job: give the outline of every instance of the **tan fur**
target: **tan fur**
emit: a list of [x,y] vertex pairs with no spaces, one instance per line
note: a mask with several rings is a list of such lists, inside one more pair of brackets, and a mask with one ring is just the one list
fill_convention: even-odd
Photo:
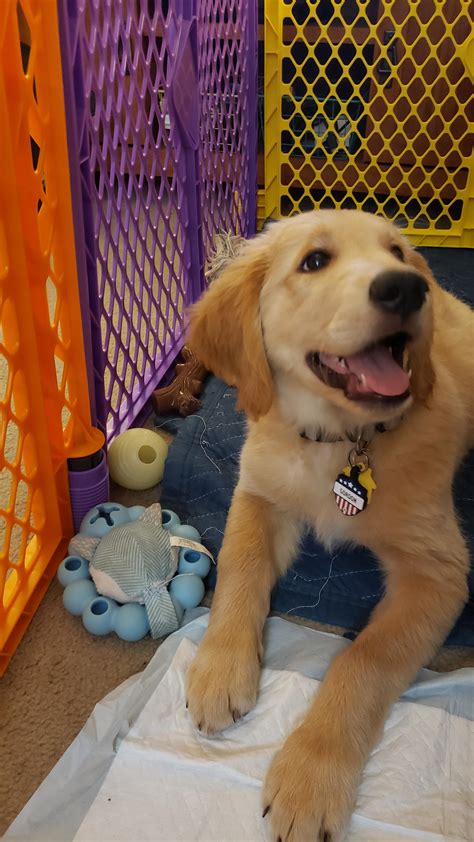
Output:
[[264,350],[259,308],[259,298],[262,280],[267,268],[267,253],[259,247],[256,241],[247,246],[244,255],[231,263],[225,274],[225,283],[216,283],[211,286],[205,298],[194,307],[189,338],[189,343],[197,352],[202,362],[230,384],[239,386],[239,408],[244,409],[251,418],[257,418],[270,410],[273,394],[271,376]]
[[[309,213],[277,224],[247,246],[195,308],[190,341],[206,365],[238,388],[240,404],[249,413],[249,433],[242,452],[240,477],[231,508],[219,562],[219,574],[210,625],[188,677],[189,708],[195,724],[208,733],[225,728],[256,703],[262,630],[273,584],[293,560],[304,523],[329,547],[340,541],[362,544],[377,554],[386,576],[386,593],[365,630],[333,663],[303,724],[291,734],[271,766],[263,792],[274,837],[289,841],[339,839],[349,818],[362,768],[383,726],[388,709],[445,638],[467,599],[468,553],[455,516],[451,488],[454,471],[474,439],[474,361],[470,352],[474,331],[474,313],[438,286],[423,258],[411,249],[397,230],[383,220],[354,211]],[[370,407],[347,400],[342,393],[323,384],[305,364],[305,354],[312,350],[348,356],[381,337],[401,329],[400,317],[381,313],[368,300],[370,281],[384,269],[403,268],[389,249],[395,243],[404,249],[406,264],[424,275],[430,290],[424,308],[403,326],[414,336],[410,351],[413,398],[406,401],[401,422],[387,433],[373,435],[370,457],[378,486],[369,507],[357,517],[345,517],[337,510],[332,492],[333,481],[347,461],[348,443],[316,443],[300,438],[300,431],[320,428],[337,435],[378,422],[395,423],[401,409]],[[332,261],[324,270],[307,276],[297,270],[306,253],[317,248],[330,252]]]

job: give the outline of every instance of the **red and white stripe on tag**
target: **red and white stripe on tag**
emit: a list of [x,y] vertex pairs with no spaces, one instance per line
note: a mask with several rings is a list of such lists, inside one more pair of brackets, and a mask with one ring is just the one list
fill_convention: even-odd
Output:
[[353,516],[357,514],[360,510],[348,501],[337,495],[336,496],[336,501],[338,506],[344,515]]

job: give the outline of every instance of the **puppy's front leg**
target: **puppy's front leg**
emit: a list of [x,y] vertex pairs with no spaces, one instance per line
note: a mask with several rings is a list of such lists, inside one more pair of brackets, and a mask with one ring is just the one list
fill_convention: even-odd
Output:
[[291,842],[337,842],[353,809],[359,777],[370,751],[381,732],[389,707],[415,676],[419,668],[428,662],[451,628],[467,597],[466,571],[468,560],[460,535],[456,564],[446,562],[444,573],[439,559],[432,559],[433,572],[437,567],[438,580],[429,575],[429,556],[425,574],[416,571],[421,567],[419,558],[400,558],[388,579],[386,595],[376,610],[371,622],[351,646],[335,660],[322,683],[319,693],[302,724],[291,734],[271,765],[264,789],[264,810],[272,824],[273,838]]
[[199,648],[197,656],[190,668],[187,681],[187,694],[189,711],[197,727],[206,733],[222,730],[248,712],[255,703],[257,695],[262,647],[262,628],[269,610],[270,594],[277,577],[285,570],[291,561],[299,538],[299,526],[286,514],[279,512],[267,501],[237,488],[230,509],[222,548],[219,558],[217,584],[210,617],[209,627]]

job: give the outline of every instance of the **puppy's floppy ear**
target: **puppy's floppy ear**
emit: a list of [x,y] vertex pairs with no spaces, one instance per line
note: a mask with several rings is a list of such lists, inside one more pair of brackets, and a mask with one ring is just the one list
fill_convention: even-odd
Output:
[[436,294],[437,284],[430,268],[424,257],[411,248],[408,253],[408,263],[428,282],[429,292],[427,305],[429,309],[429,320],[425,326],[422,337],[416,341],[410,353],[410,362],[412,370],[411,388],[414,398],[422,403],[426,403],[432,392],[436,378],[432,360],[431,351],[434,331],[433,318],[433,307],[432,298]]
[[228,383],[238,387],[238,406],[255,420],[269,411],[273,398],[273,382],[265,352],[260,315],[260,293],[268,266],[268,252],[264,237],[260,237],[245,244],[241,252],[225,269],[192,310],[188,343],[205,366]]
[[431,284],[436,284],[433,274],[429,265],[425,258],[418,252],[414,248],[408,247],[408,262],[413,268],[417,270],[419,274],[423,276],[431,288]]

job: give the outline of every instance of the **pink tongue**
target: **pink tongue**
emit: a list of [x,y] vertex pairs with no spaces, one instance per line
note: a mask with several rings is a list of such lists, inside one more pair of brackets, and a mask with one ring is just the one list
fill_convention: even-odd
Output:
[[[395,360],[387,347],[379,345],[369,351],[364,352],[345,358],[347,368],[343,369],[336,356],[321,354],[320,357],[322,362],[338,372],[347,374],[347,369],[359,378],[357,381],[355,377],[350,379],[351,391],[363,394],[368,394],[372,392],[385,396],[396,396],[404,394],[409,388],[409,379],[407,374]],[[361,382],[362,377],[366,379]]]

